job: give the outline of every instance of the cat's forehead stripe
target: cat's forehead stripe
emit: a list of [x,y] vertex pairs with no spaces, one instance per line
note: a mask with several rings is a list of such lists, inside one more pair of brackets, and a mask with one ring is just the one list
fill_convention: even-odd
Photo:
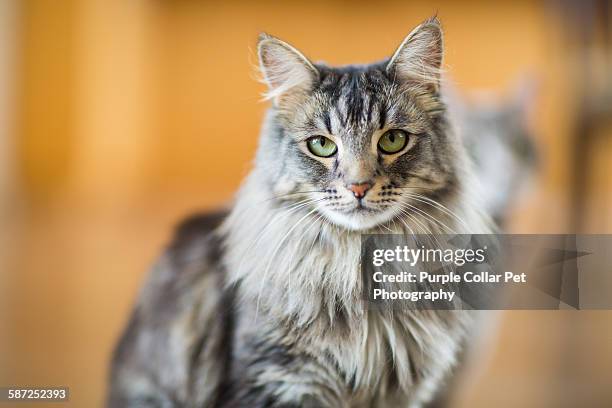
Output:
[[362,130],[372,127],[383,127],[386,117],[382,100],[377,95],[384,90],[381,81],[381,73],[376,70],[369,70],[354,68],[342,68],[340,69],[328,69],[320,84],[320,90],[328,101],[328,112],[324,112],[322,119],[328,131],[342,129],[347,132]]

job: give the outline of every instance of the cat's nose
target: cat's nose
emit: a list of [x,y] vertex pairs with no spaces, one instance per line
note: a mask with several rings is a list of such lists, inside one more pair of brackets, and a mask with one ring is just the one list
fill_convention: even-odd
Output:
[[357,184],[349,184],[347,187],[353,194],[357,199],[361,199],[366,195],[367,191],[371,188],[371,184],[369,183],[359,183]]

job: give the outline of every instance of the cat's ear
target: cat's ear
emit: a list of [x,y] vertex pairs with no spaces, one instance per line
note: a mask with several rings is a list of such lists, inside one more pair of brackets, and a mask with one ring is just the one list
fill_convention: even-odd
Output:
[[309,92],[319,77],[318,69],[300,52],[290,45],[279,39],[264,33],[259,36],[258,47],[258,57],[264,81],[268,86],[268,90],[265,94],[265,99],[272,99],[276,105],[291,101],[296,101]]
[[515,82],[511,90],[511,96],[510,103],[511,109],[517,116],[522,118],[527,122],[527,118],[532,112],[536,106],[540,87],[540,81],[534,74],[524,73]]
[[439,90],[443,52],[443,35],[440,23],[436,16],[427,20],[414,29],[403,41],[394,53],[386,67],[386,71],[400,81],[409,81],[422,84],[435,93]]

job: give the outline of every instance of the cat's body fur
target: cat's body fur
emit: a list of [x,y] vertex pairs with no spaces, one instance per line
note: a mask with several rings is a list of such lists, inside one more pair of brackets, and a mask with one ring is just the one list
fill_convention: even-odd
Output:
[[[318,65],[306,67],[317,72],[317,111],[337,112],[323,120],[335,135],[340,124],[354,134],[377,132],[378,123],[408,120],[424,136],[399,159],[384,157],[368,164],[365,152],[360,157],[360,178],[367,169],[384,181],[374,183],[370,196],[383,212],[403,199],[404,185],[420,188],[421,200],[412,201],[413,216],[403,216],[401,211],[379,225],[357,228],[360,219],[344,217],[333,223],[311,201],[295,202],[295,197],[304,194],[304,185],[315,185],[325,178],[327,184],[354,171],[340,163],[320,165],[306,154],[296,154],[296,142],[287,132],[299,133],[294,117],[288,117],[292,101],[276,101],[266,120],[254,170],[246,180],[228,217],[197,219],[180,228],[174,242],[153,271],[141,293],[132,318],[115,355],[109,405],[115,407],[418,407],[430,400],[456,362],[457,355],[473,322],[470,312],[425,310],[368,310],[363,303],[359,264],[361,232],[428,233],[463,232],[488,233],[488,222],[470,198],[471,178],[460,143],[455,142],[436,91],[414,83],[414,97],[404,100],[399,92],[394,101],[373,98],[380,93],[394,99],[395,80],[388,89],[383,63],[370,66],[333,69]],[[359,138],[336,139],[346,155],[370,149]],[[333,186],[317,193],[325,194],[316,201],[350,205]],[[299,111],[306,118],[310,107],[301,100]],[[273,97],[287,97],[285,88]],[[445,203],[441,208],[428,200]],[[360,104],[360,112],[350,111]]]
[[478,177],[481,186],[483,207],[502,229],[505,225],[512,206],[527,188],[532,180],[538,164],[538,153],[534,135],[529,124],[529,116],[533,114],[534,101],[537,97],[537,81],[530,77],[525,77],[510,89],[509,96],[505,96],[489,91],[473,92],[465,96],[452,87],[446,87],[446,94],[448,107],[463,143],[475,166],[474,172]]

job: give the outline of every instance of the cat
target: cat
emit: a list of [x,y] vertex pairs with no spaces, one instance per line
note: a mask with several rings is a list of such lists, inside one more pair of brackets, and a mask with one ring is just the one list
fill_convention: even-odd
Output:
[[488,233],[492,223],[473,198],[476,184],[461,142],[453,132],[441,97],[440,75],[443,53],[443,35],[439,20],[434,17],[414,28],[388,60],[367,65],[336,67],[313,63],[294,47],[273,36],[261,34],[258,44],[259,60],[272,105],[266,114],[254,167],[244,182],[229,212],[197,216],[180,225],[172,242],[150,274],[114,354],[110,376],[109,407],[419,407],[431,400],[451,373],[476,318],[469,311],[411,310],[375,311],[363,306],[359,271],[360,239],[362,233]]
[[445,93],[448,109],[452,115],[457,128],[457,133],[462,140],[474,166],[474,171],[479,180],[482,206],[502,231],[506,226],[514,203],[521,193],[526,191],[537,169],[538,163],[538,151],[528,118],[533,112],[539,85],[535,77],[525,75],[513,85],[505,98],[496,92],[488,91],[472,92],[468,95],[463,95],[453,87],[451,82],[446,81]]

